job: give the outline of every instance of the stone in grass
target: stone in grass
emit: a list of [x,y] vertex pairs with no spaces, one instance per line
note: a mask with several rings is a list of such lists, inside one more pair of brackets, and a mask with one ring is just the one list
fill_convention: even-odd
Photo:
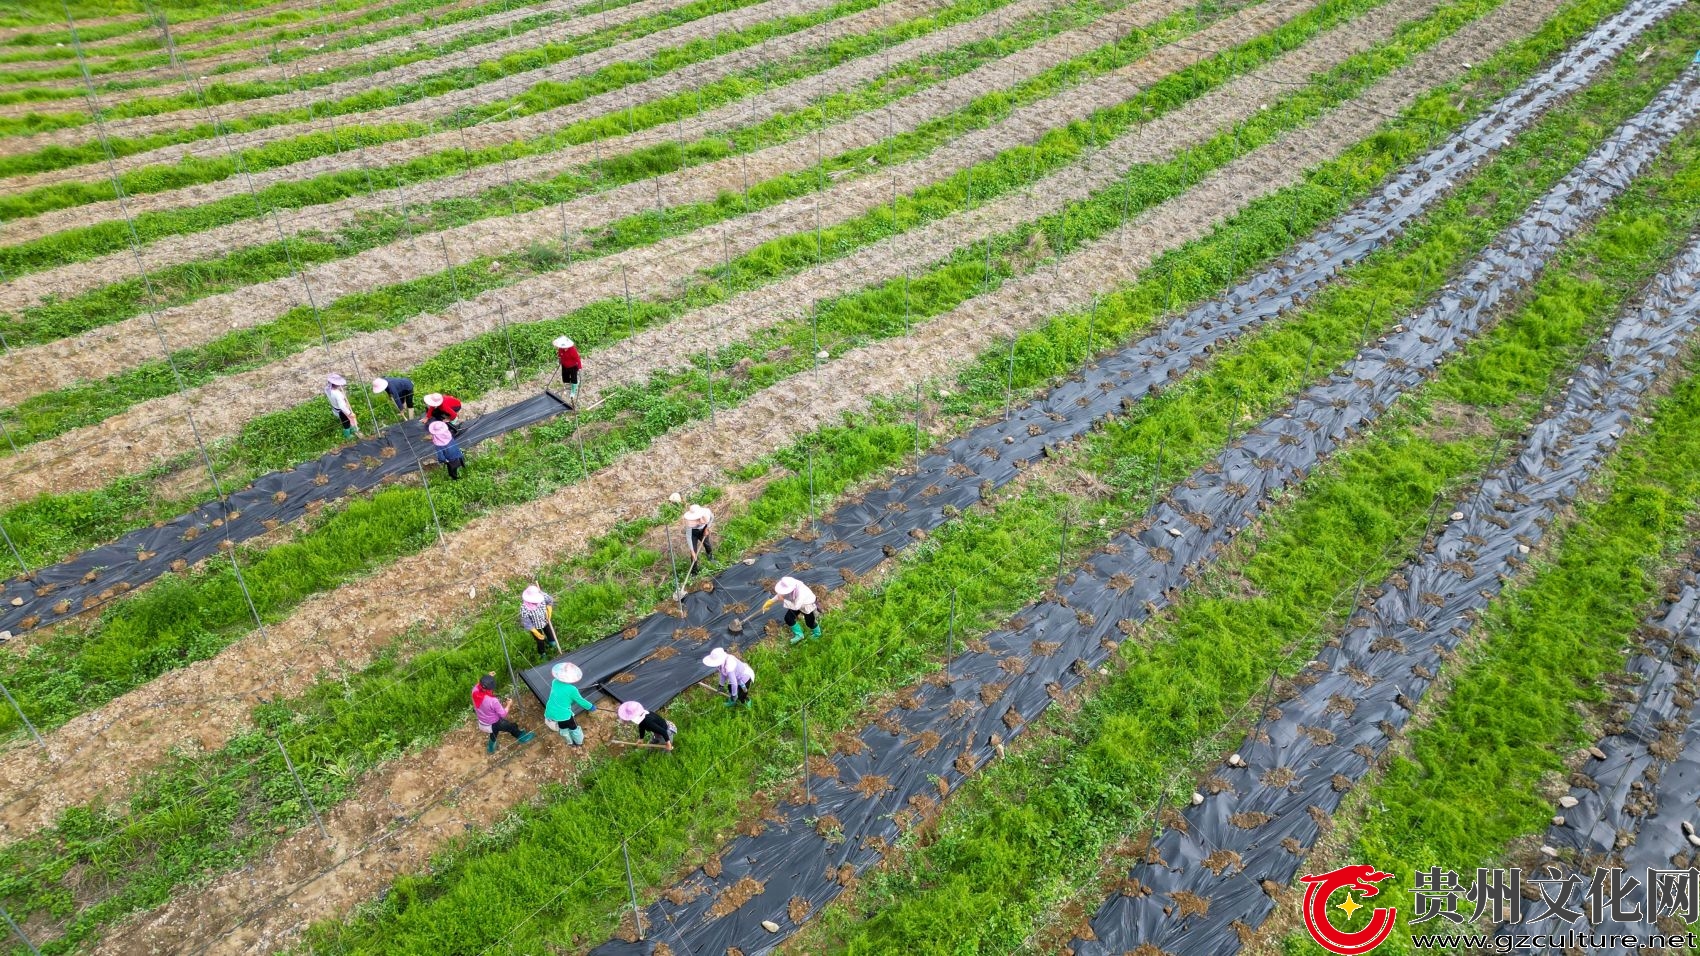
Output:
[[1565,817],[1561,815],[1552,817],[1551,822],[1553,826],[1565,826]]
[[1559,798],[1558,802],[1559,806],[1565,809],[1570,809],[1575,807],[1579,804],[1579,800],[1575,796],[1566,795]]
[[1204,797],[1202,793],[1195,791],[1191,797],[1191,804],[1194,806],[1200,806],[1204,801]]
[[1246,761],[1237,752],[1229,756],[1226,761],[1229,766],[1238,768],[1242,768],[1246,766]]
[[779,924],[771,920],[765,920],[760,923],[764,929],[770,933],[777,933],[780,928]]

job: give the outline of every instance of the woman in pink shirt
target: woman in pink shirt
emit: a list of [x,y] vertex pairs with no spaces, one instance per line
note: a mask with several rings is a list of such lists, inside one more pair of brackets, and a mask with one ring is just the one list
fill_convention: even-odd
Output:
[[496,753],[498,735],[502,732],[511,733],[521,745],[530,742],[536,735],[524,731],[507,716],[513,704],[512,699],[503,702],[495,692],[497,684],[495,672],[489,672],[472,687],[472,701],[476,720],[480,730],[488,735],[487,753]]

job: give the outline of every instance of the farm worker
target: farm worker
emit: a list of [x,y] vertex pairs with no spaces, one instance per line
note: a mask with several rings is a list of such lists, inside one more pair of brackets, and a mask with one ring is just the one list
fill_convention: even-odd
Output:
[[726,706],[730,707],[740,703],[749,705],[749,685],[753,682],[754,676],[753,669],[745,662],[732,655],[722,648],[716,647],[702,660],[704,666],[717,669],[720,684],[726,689],[727,696]]
[[333,410],[342,426],[342,437],[351,438],[358,434],[358,423],[351,406],[345,389],[346,379],[341,375],[333,373],[328,376],[324,392]]
[[460,471],[466,466],[463,451],[454,440],[447,422],[432,422],[427,428],[432,443],[436,448],[436,459],[445,466],[452,480],[459,480]]
[[691,552],[691,565],[688,574],[696,573],[700,554],[712,560],[712,545],[708,535],[713,518],[711,510],[699,504],[692,504],[683,511],[682,522],[686,528]]
[[430,392],[424,399],[426,410],[424,420],[427,424],[438,421],[444,422],[452,433],[458,435],[461,429],[456,420],[462,409],[462,402],[453,396]]
[[777,600],[783,600],[786,611],[784,622],[791,628],[793,636],[790,643],[795,644],[803,640],[803,627],[798,622],[799,615],[810,629],[814,638],[820,638],[817,613],[818,609],[815,595],[808,587],[794,577],[786,576],[779,579],[774,586],[775,597],[767,600],[761,609],[765,611]]
[[569,387],[569,407],[576,396],[579,385],[579,374],[582,367],[582,359],[573,340],[566,336],[561,336],[552,341],[556,349],[561,370],[561,382]]
[[596,706],[585,699],[576,686],[583,676],[581,669],[570,662],[560,662],[551,669],[553,681],[545,711],[546,723],[574,746],[582,746],[585,736],[574,718],[574,706],[581,707],[587,712],[596,711]]
[[551,645],[558,654],[560,650],[557,636],[552,623],[552,612],[555,601],[553,597],[542,591],[540,587],[533,585],[527,587],[522,594],[522,604],[520,619],[522,627],[533,636],[539,657],[546,657]]
[[513,721],[507,718],[513,702],[511,698],[504,702],[496,694],[496,677],[493,671],[488,673],[477,682],[472,689],[472,700],[477,723],[481,731],[488,734],[487,753],[496,753],[499,732],[511,733],[520,744],[528,743],[536,735],[524,731]]
[[618,707],[617,714],[620,719],[636,724],[640,743],[644,741],[646,736],[653,737],[655,743],[663,745],[666,750],[674,750],[672,741],[677,729],[673,724],[650,712],[638,701],[625,701]]
[[411,419],[414,409],[414,385],[411,379],[400,377],[380,377],[372,379],[372,394],[388,394],[398,411],[405,419]]

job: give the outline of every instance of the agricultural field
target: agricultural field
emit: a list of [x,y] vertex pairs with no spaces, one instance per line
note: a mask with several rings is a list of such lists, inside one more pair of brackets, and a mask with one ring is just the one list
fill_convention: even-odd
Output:
[[[773,953],[1208,956],[1443,952],[1692,953],[1700,906],[1700,4],[1671,0],[22,0],[0,12],[0,953],[742,956]],[[754,672],[745,699],[723,687],[727,652]],[[594,706],[563,725],[569,682]]]

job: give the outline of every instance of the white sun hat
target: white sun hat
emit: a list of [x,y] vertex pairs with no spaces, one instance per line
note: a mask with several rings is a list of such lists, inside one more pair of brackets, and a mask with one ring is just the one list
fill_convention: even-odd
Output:
[[528,604],[539,605],[544,602],[546,596],[539,586],[533,585],[527,587],[522,594],[522,601]]
[[386,379],[380,377],[372,380],[371,386],[373,394],[378,394],[384,392],[387,388],[388,383]]
[[443,396],[439,393],[430,393],[425,396],[424,401],[428,407],[440,407],[443,401]]
[[802,583],[795,578],[790,576],[786,576],[781,578],[775,583],[774,588],[775,593],[782,596],[794,593]]
[[723,665],[726,661],[729,655],[724,648],[716,647],[711,650],[702,660],[704,666],[712,668],[717,668]]
[[327,376],[327,383],[332,386],[341,387],[346,385],[346,379],[341,375],[336,373],[332,373]]
[[582,670],[577,666],[569,662],[562,662],[555,665],[551,670],[551,674],[554,679],[563,683],[576,685],[583,677]]
[[556,338],[553,342],[554,347],[561,349],[572,348],[575,342],[569,337],[564,335]]

